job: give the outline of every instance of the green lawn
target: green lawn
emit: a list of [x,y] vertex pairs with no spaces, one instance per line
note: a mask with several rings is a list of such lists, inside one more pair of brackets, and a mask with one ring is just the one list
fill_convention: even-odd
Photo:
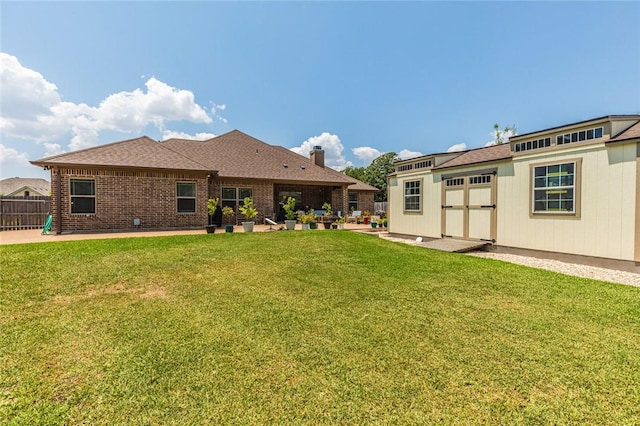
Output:
[[426,250],[346,231],[298,231],[101,240],[0,246],[0,424],[410,424],[640,424],[640,289],[582,279],[490,260]]

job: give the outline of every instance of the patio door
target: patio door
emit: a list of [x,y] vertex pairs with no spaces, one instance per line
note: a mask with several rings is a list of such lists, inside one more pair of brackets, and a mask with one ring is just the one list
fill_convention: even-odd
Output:
[[496,234],[496,171],[483,172],[466,175],[443,176],[442,185],[442,237],[456,238],[467,240],[488,241],[495,242]]

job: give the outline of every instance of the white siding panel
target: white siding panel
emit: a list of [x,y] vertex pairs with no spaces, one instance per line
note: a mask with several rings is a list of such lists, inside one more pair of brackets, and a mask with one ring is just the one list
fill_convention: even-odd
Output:
[[[569,150],[517,158],[513,161],[513,174],[499,171],[498,180],[498,222],[497,243],[506,246],[627,260],[634,260],[635,223],[636,147],[631,144],[618,146],[597,145]],[[581,175],[581,216],[558,216],[530,215],[531,179],[530,164],[568,161],[582,158]]]
[[[440,196],[441,187],[439,182],[434,182],[434,177],[429,171],[418,173],[404,174],[401,176],[390,179],[390,184],[388,192],[389,206],[389,231],[394,233],[425,236],[435,238],[440,238],[441,234],[440,226],[441,220],[441,205]],[[422,212],[418,213],[410,212],[404,212],[404,181],[423,179],[423,184],[421,190],[422,194]]]

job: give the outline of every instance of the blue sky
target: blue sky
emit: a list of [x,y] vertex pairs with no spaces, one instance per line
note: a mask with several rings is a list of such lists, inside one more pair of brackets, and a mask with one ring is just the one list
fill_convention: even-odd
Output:
[[205,138],[238,129],[271,144],[286,146],[306,155],[311,145],[321,144],[327,152],[327,163],[336,168],[367,165],[377,154],[392,151],[408,156],[446,151],[453,146],[471,148],[483,146],[492,139],[493,124],[516,125],[519,134],[611,114],[640,114],[640,2],[103,2],[2,2],[1,6],[0,61],[2,80],[0,96],[0,177],[48,177],[48,173],[27,163],[51,154],[146,135],[159,139],[174,136]]

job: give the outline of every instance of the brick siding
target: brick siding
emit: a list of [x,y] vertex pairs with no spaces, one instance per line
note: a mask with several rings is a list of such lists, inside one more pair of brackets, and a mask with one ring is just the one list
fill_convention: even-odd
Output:
[[[125,230],[136,229],[133,223],[133,218],[140,218],[140,229],[189,228],[203,227],[207,222],[206,199],[207,201],[207,174],[166,172],[147,172],[122,170],[60,169],[56,168],[51,170],[52,188],[52,213],[54,218],[53,231],[108,230]],[[70,182],[72,178],[95,180],[96,210],[95,214],[71,214]],[[176,182],[196,182],[196,213],[177,213]],[[58,193],[61,197],[61,218],[58,217]],[[58,227],[61,219],[62,229]]]

